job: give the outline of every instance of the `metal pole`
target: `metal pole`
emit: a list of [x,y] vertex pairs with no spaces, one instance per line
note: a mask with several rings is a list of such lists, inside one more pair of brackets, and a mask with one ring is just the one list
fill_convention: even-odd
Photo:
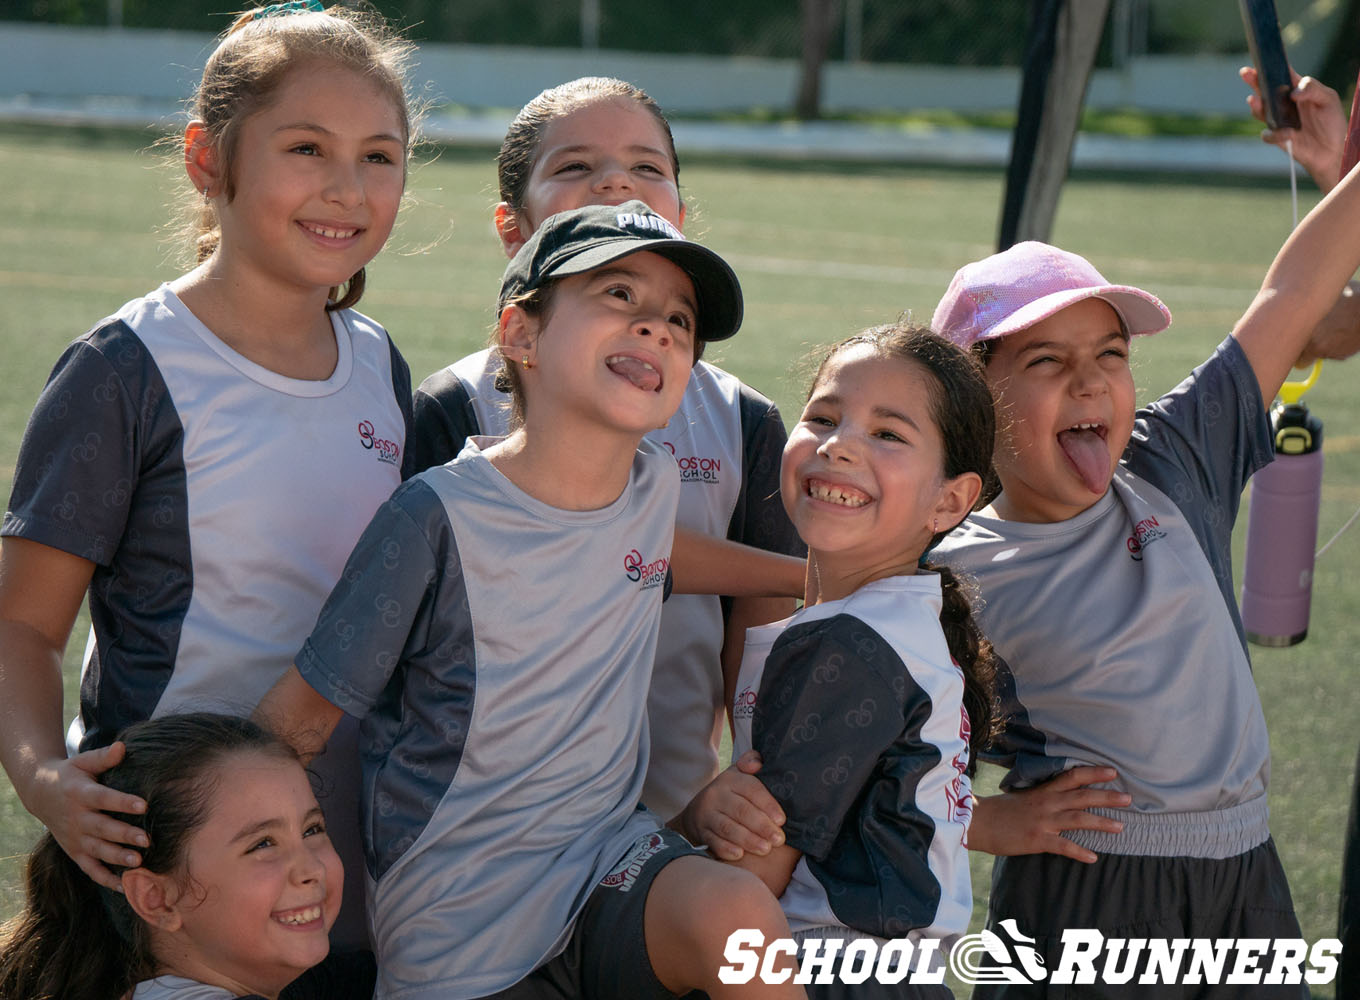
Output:
[[595,50],[599,47],[601,13],[600,0],[581,0],[581,44],[584,49]]
[[1067,174],[1087,86],[1108,12],[1110,0],[1034,0],[1034,13],[1025,60],[1020,98],[1005,191],[998,246],[1001,251],[1020,241],[1049,239],[1059,194]]
[[1130,0],[1113,0],[1113,6],[1110,16],[1112,62],[1115,68],[1121,70],[1126,69],[1131,53],[1131,29],[1133,14]]
[[863,0],[847,0],[845,19],[845,62],[854,63],[861,61],[862,55],[863,20]]

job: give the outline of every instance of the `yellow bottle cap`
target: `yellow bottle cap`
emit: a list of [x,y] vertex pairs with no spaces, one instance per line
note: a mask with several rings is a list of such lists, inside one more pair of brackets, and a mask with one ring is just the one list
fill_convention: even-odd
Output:
[[1314,385],[1318,378],[1322,364],[1320,360],[1314,362],[1308,375],[1303,381],[1285,381],[1279,391],[1279,398],[1287,405],[1297,403],[1306,392]]

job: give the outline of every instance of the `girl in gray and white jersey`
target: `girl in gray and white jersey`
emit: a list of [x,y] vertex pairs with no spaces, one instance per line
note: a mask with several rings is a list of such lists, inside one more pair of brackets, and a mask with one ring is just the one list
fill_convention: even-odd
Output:
[[[984,744],[992,727],[993,657],[973,621],[970,597],[950,570],[930,564],[923,553],[968,514],[990,467],[995,422],[980,368],[966,353],[927,331],[900,325],[871,329],[835,346],[822,363],[782,457],[782,499],[809,550],[807,606],[785,621],[749,630],[734,710],[734,754],[754,747],[764,760],[759,776],[786,813],[785,843],[762,857],[748,853],[737,863],[759,874],[779,897],[795,936],[811,940],[903,939],[913,977],[924,979],[941,964],[943,954],[967,927],[973,907],[965,843],[973,801],[968,777],[973,744]],[[823,1000],[949,996],[945,986],[839,981],[809,985],[810,996]]]
[[680,473],[670,453],[643,436],[669,419],[683,394],[699,343],[732,335],[741,321],[740,289],[729,267],[637,201],[565,211],[546,220],[506,268],[500,300],[498,345],[523,418],[507,438],[474,438],[454,461],[413,477],[374,515],[292,669],[261,704],[261,715],[310,749],[345,713],[362,719],[366,845],[381,998],[460,1000],[538,996],[659,998],[699,988],[713,997],[797,998],[804,991],[790,984],[729,986],[718,977],[728,933],[759,926],[768,940],[789,934],[776,900],[757,879],[705,858],[638,804],[647,768],[647,698],[661,605],[668,583]]
[[[59,358],[24,433],[0,545],[0,700],[14,711],[0,740],[0,757],[23,803],[94,880],[112,886],[107,864],[132,864],[145,835],[101,811],[137,807],[91,778],[118,760],[117,732],[134,722],[165,712],[209,709],[246,715],[288,665],[368,519],[401,481],[410,408],[410,372],[383,327],[357,312],[367,265],[386,243],[402,198],[412,125],[403,76],[408,47],[376,17],[309,0],[255,8],[236,17],[209,58],[178,150],[189,180],[196,266],[100,321]],[[358,868],[357,757],[353,733],[340,733],[328,761],[330,802],[338,844]],[[91,621],[76,719],[67,731],[60,672],[63,649],[87,594]],[[363,946],[363,902],[356,894],[339,925],[337,940]]]

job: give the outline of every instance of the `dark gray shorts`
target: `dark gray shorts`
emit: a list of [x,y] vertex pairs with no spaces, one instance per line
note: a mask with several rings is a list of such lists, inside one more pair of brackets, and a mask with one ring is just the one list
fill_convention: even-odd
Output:
[[[657,874],[674,859],[690,855],[706,856],[678,834],[665,828],[640,837],[591,893],[563,952],[514,985],[483,1000],[672,1000],[675,996],[657,978],[647,954],[645,942],[645,906],[650,887]],[[703,998],[697,992],[688,998]]]
[[[1062,954],[1062,932],[1067,929],[1094,929],[1109,938],[1135,939],[1220,938],[1297,939],[1302,937],[1287,882],[1272,840],[1230,859],[1103,855],[1091,866],[1052,854],[997,858],[994,866],[987,924],[994,931],[1002,920],[1015,919],[1018,931],[1035,939],[1046,970],[1054,971]],[[974,1000],[1018,1000],[1022,998],[1198,998],[1264,1000],[1309,998],[1308,985],[1137,984],[1146,964],[1141,960],[1129,984],[1057,985],[1044,982],[1031,985],[978,985],[972,993]],[[1268,953],[1260,964],[1268,971],[1272,960]]]

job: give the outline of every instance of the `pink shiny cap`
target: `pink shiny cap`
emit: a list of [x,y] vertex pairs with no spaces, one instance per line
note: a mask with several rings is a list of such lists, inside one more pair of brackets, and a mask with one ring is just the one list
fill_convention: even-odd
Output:
[[932,317],[931,329],[965,348],[976,342],[1003,336],[1024,329],[1085,298],[1098,297],[1113,306],[1129,335],[1150,334],[1165,329],[1171,322],[1171,313],[1157,297],[1136,287],[1110,284],[1085,258],[1041,242],[1027,241],[958,269]]

